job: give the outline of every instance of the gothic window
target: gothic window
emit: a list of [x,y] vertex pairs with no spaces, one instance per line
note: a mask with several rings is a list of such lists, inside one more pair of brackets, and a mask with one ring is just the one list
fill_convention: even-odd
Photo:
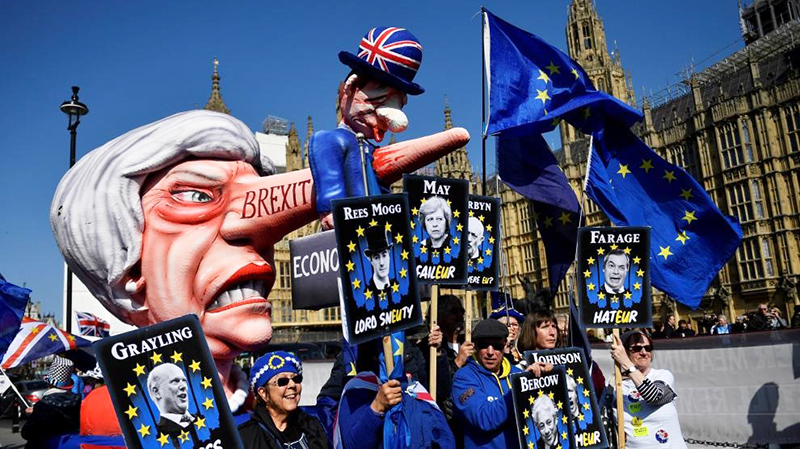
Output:
[[339,316],[339,308],[337,307],[333,307],[329,308],[323,309],[324,313],[324,320],[327,321],[336,321],[340,319]]
[[747,119],[742,119],[742,135],[747,162],[754,162],[754,155],[751,140],[749,128]]
[[667,148],[667,157],[670,162],[681,167],[697,180],[699,180],[699,177],[696,152],[692,143],[688,142],[686,145],[680,144],[672,146]]
[[282,323],[287,323],[292,321],[292,310],[290,304],[288,300],[280,300],[277,305],[278,305],[280,311],[279,316]]
[[755,179],[751,181],[752,192],[753,198],[753,203],[755,207],[755,215],[756,219],[763,219],[764,217],[763,203],[759,181]]
[[753,219],[752,201],[751,198],[750,187],[747,181],[743,181],[729,186],[727,187],[728,197],[728,202],[730,206],[730,212],[735,215],[736,215],[740,222],[746,222]]
[[291,275],[290,264],[287,262],[280,262],[278,266],[279,288],[284,289],[291,289]]
[[591,49],[592,45],[591,32],[588,24],[584,24],[583,27],[583,33],[584,49]]
[[572,27],[573,31],[573,47],[577,50],[581,49],[580,48],[580,40],[579,31],[577,23],[574,23]]
[[532,228],[531,225],[531,219],[532,215],[531,212],[532,206],[530,202],[525,201],[520,204],[520,221],[521,233],[524,234],[530,232]]
[[522,247],[523,253],[523,257],[524,269],[526,273],[532,273],[535,269],[535,261],[534,263],[535,254],[533,250],[533,245],[536,244],[535,242],[526,244]]
[[791,152],[796,152],[800,150],[800,105],[796,104],[786,109],[785,114],[788,134],[789,146]]
[[719,139],[721,146],[721,151],[724,168],[726,169],[738,166],[744,163],[744,158],[739,131],[736,122],[732,122],[724,125],[718,129]]
[[737,253],[741,275],[741,279],[745,281],[763,278],[764,275],[761,258],[758,238],[752,238],[744,240]]
[[767,238],[762,238],[761,242],[762,244],[762,253],[766,274],[769,278],[774,276],[774,269],[773,265],[772,254],[769,242]]

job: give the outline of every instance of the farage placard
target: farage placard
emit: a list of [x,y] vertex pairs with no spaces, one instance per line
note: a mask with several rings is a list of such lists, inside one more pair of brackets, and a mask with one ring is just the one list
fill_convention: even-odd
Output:
[[572,423],[570,429],[578,447],[586,449],[597,449],[607,447],[607,440],[588,367],[582,349],[575,347],[549,350],[525,351],[525,358],[528,363],[543,362],[558,366],[563,366],[565,370],[568,398],[564,409],[569,411]]
[[564,404],[568,404],[565,375],[563,367],[555,367],[552,371],[537,378],[532,372],[523,372],[512,377],[512,395],[517,426],[517,431],[521,448],[558,449],[566,449],[575,448],[574,441],[569,430],[571,416]]
[[434,284],[451,284],[464,285],[467,281],[467,225],[468,182],[464,180],[410,175],[403,175],[404,191],[408,193],[408,198],[411,209],[411,218],[410,223],[412,235],[413,253],[417,267],[417,277],[421,283]]
[[613,328],[650,327],[652,322],[649,260],[650,248],[649,227],[595,227],[579,229],[578,238],[579,305],[582,324],[589,328]]
[[468,281],[469,288],[473,290],[483,290],[496,291],[498,287],[498,278],[500,234],[500,199],[493,197],[470,195],[468,205],[467,233]]
[[339,273],[339,260],[335,232],[331,230],[292,240],[289,242],[291,265],[292,308],[296,310],[302,309],[317,310],[328,307],[335,307],[339,305],[339,299],[337,287],[337,280]]
[[113,403],[127,447],[140,448],[186,447],[191,448],[239,448],[243,447],[216,369],[198,319],[194,314],[182,317],[96,341],[93,346]]
[[337,238],[343,299],[345,309],[347,337],[350,344],[356,344],[419,325],[422,321],[412,249],[407,196],[403,195],[383,195],[332,201],[335,229]]

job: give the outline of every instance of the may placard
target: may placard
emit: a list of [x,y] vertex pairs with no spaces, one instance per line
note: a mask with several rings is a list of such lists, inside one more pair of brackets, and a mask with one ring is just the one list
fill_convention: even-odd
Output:
[[468,181],[464,180],[423,176],[404,175],[403,180],[404,190],[407,194],[411,208],[411,218],[410,223],[412,235],[413,253],[417,266],[417,277],[421,283],[434,284],[451,284],[464,285],[467,281],[467,224]]
[[127,446],[134,448],[203,448],[208,447],[243,448],[214,361],[211,356],[198,319],[194,314],[182,317],[97,341],[93,346],[113,403]]
[[352,345],[419,325],[422,321],[416,278],[409,220],[408,201],[406,195],[383,195],[332,201],[339,258],[339,265],[345,311],[348,340]]
[[581,323],[588,328],[641,327],[650,327],[652,323],[652,314],[650,288],[649,252],[650,246],[649,227],[597,227],[579,229],[578,238],[578,287]]

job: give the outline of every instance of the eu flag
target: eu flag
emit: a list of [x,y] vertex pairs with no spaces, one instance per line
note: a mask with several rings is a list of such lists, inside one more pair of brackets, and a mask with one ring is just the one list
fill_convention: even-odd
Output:
[[626,125],[606,116],[603,125],[596,128],[593,134],[595,147],[591,153],[589,165],[586,192],[616,226],[651,226],[651,281],[653,285],[687,306],[696,308],[717,273],[736,250],[742,240],[742,231],[736,219],[722,214],[710,197],[694,178],[682,169],[664,160],[630,131]]
[[20,325],[30,296],[31,290],[26,288],[17,286],[8,282],[0,274],[0,360],[3,357],[20,329]]

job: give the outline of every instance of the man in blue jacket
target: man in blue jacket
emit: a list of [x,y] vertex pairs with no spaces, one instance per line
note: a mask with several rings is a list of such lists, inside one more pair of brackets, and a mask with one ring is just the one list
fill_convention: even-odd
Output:
[[[465,448],[493,448],[504,449],[518,445],[511,392],[512,384],[510,375],[522,371],[507,360],[503,352],[508,334],[508,328],[497,320],[487,319],[478,323],[473,330],[472,338],[475,345],[475,354],[454,376],[452,390],[452,399],[456,409],[456,415],[464,422]],[[541,363],[534,363],[527,370],[534,372],[537,376],[552,369],[552,365]]]

